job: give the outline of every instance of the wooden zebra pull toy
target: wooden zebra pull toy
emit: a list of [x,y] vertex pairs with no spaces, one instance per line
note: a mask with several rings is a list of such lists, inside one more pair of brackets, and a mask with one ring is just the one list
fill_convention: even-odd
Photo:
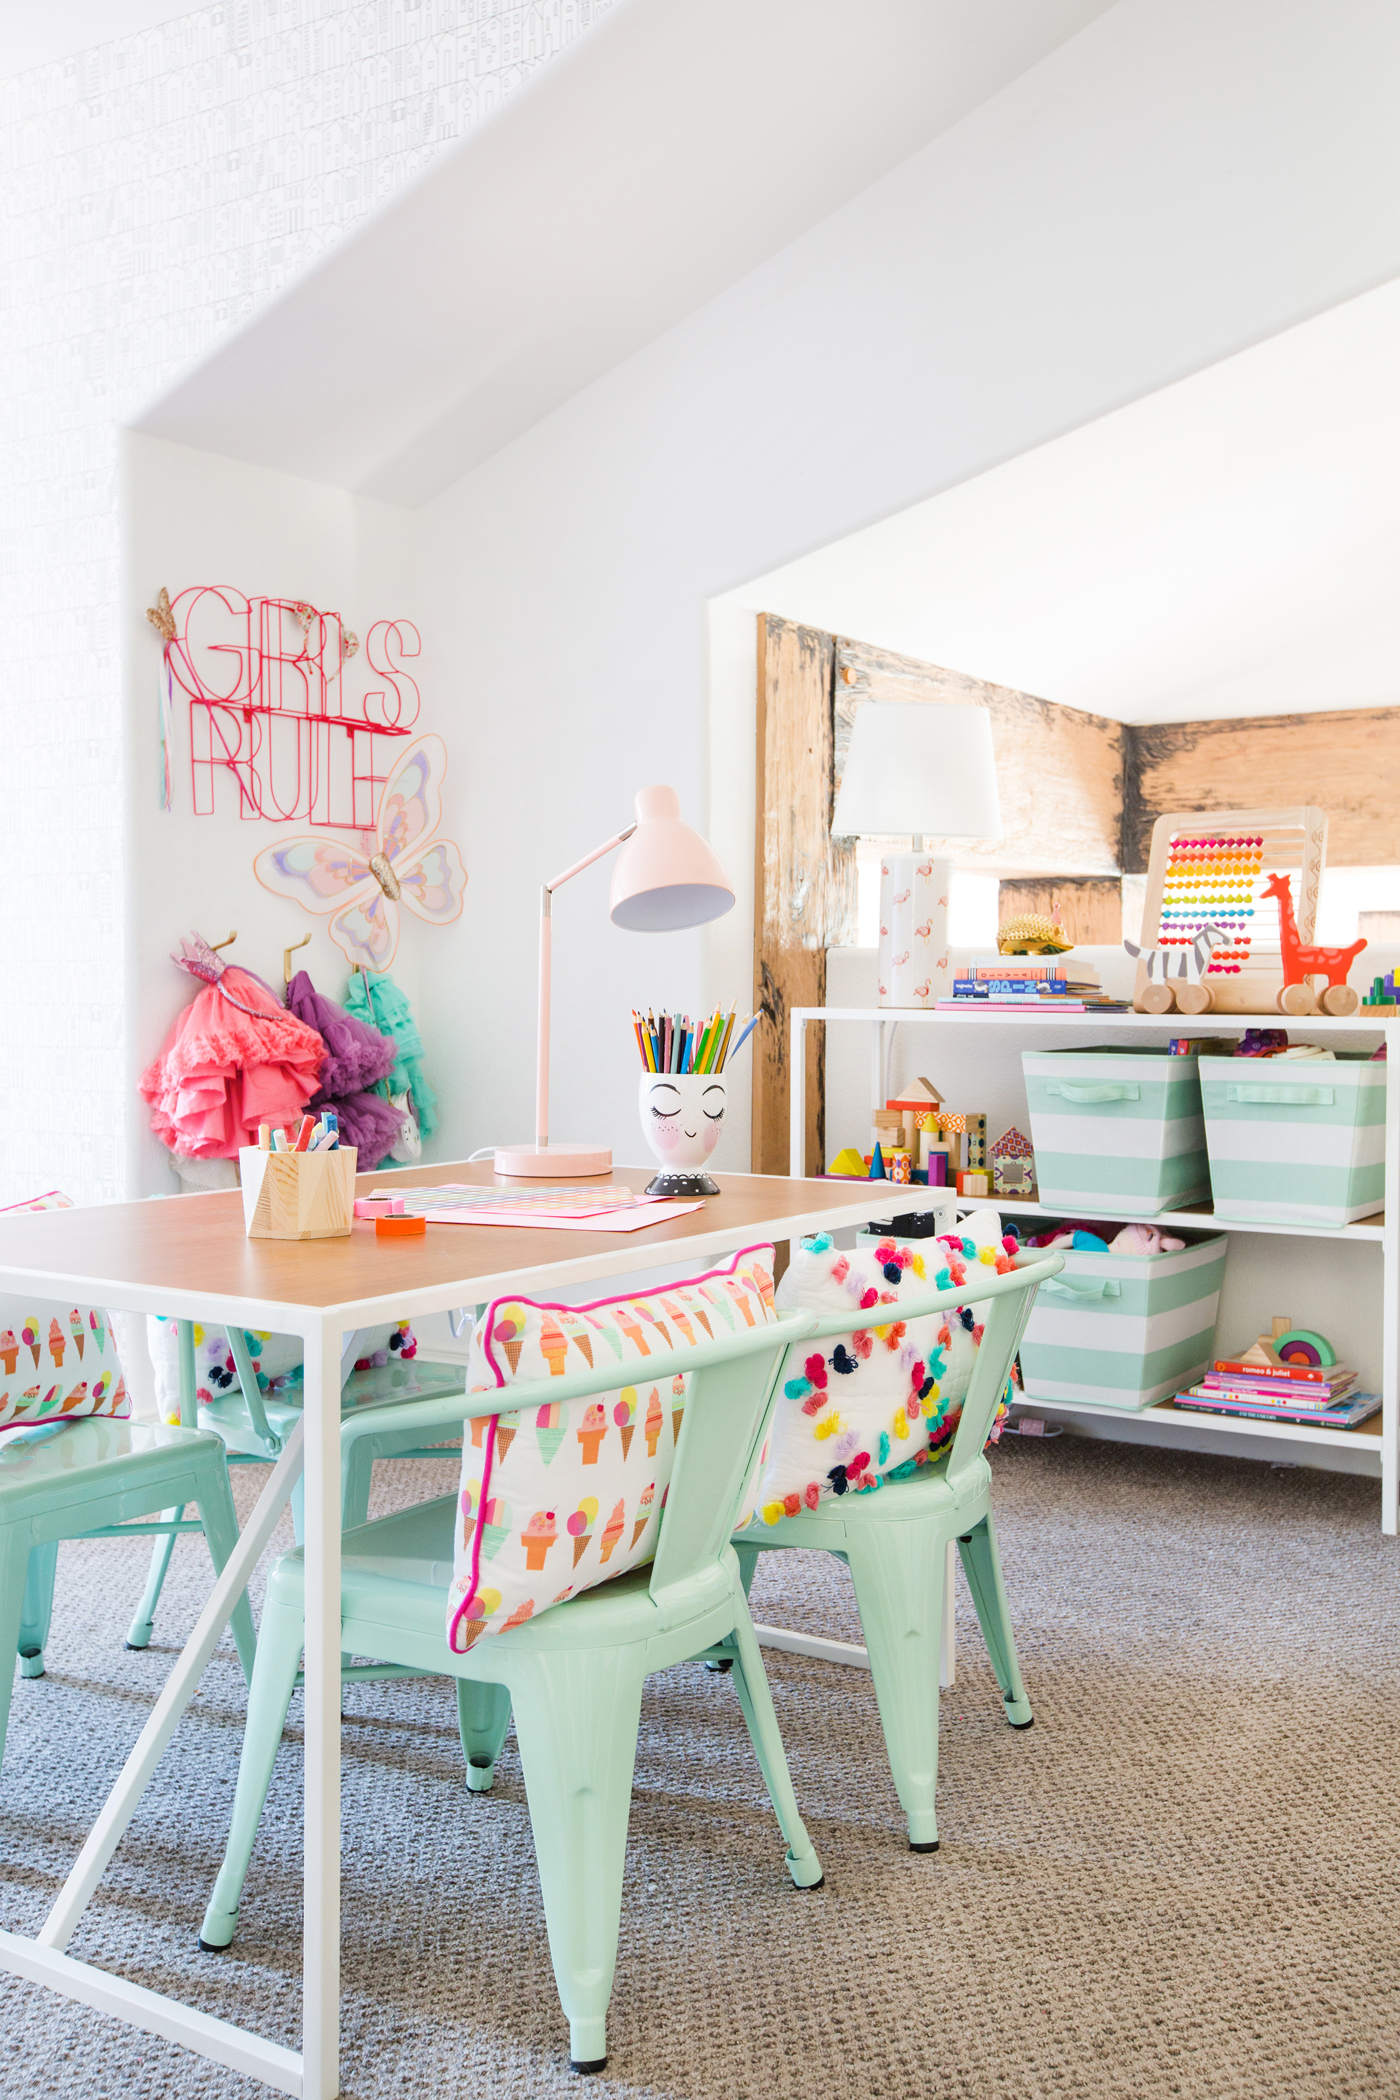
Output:
[[1210,987],[1203,979],[1212,951],[1226,942],[1227,935],[1214,921],[1207,921],[1189,945],[1175,948],[1152,947],[1146,949],[1126,940],[1123,948],[1140,964],[1147,976],[1134,998],[1134,1007],[1139,1012],[1162,1014],[1176,1010],[1186,1013],[1209,1012],[1214,1004]]

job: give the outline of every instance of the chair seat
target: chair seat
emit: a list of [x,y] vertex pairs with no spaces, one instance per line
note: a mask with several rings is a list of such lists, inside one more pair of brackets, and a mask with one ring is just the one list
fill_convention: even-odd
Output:
[[[461,1392],[466,1374],[460,1365],[414,1359],[351,1373],[342,1390],[342,1418],[362,1407],[376,1407],[445,1396]],[[245,1456],[266,1457],[238,1383],[199,1405],[200,1423],[219,1434],[228,1450]],[[304,1411],[304,1389],[298,1386],[285,1393],[265,1393],[262,1397],[267,1422],[284,1442]],[[460,1438],[448,1431],[454,1444]]]
[[[361,1627],[379,1625],[417,1640],[434,1639],[455,1668],[463,1659],[447,1648],[444,1600],[452,1579],[457,1497],[452,1495],[396,1512],[345,1533],[342,1542],[342,1618]],[[650,1563],[587,1590],[481,1645],[493,1651],[509,1646],[601,1646],[634,1642],[661,1631],[661,1618],[649,1594]],[[304,1555],[301,1547],[280,1559],[270,1580],[279,1603],[300,1608],[304,1590]],[[482,1569],[482,1583],[489,1583],[489,1564]]]
[[119,1467],[125,1462],[139,1462],[142,1466],[168,1453],[172,1458],[209,1448],[220,1449],[218,1438],[208,1431],[104,1417],[41,1424],[13,1429],[0,1438],[0,1497],[71,1478],[90,1469]]
[[986,1511],[991,1470],[982,1459],[980,1481],[969,1496],[965,1483],[962,1497],[956,1501],[942,1468],[897,1481],[886,1481],[880,1488],[822,1499],[815,1509],[804,1509],[769,1526],[756,1511],[747,1526],[734,1534],[734,1544],[832,1546],[833,1534],[843,1532],[848,1522],[893,1524],[945,1520],[950,1529],[961,1520],[974,1524]]

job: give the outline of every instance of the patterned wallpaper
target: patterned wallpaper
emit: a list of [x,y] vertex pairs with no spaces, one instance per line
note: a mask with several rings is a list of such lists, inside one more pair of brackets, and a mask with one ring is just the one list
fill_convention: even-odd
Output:
[[58,1185],[83,1202],[122,1195],[125,1120],[142,1106],[126,1097],[122,1039],[124,776],[120,683],[118,462],[121,424],[603,16],[613,0],[385,0],[335,7],[322,0],[227,0],[9,79],[0,88],[0,421],[6,471],[0,497],[0,746],[6,778],[0,861],[8,919],[8,1021],[0,1051],[0,1204]]

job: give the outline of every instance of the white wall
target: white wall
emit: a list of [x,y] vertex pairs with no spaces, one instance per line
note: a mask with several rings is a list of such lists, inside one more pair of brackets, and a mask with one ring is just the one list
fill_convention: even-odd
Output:
[[[613,0],[377,0],[373,7],[332,0],[209,0],[194,8],[150,8],[26,0],[25,13],[45,18],[0,59],[0,266],[6,290],[0,417],[6,476],[0,603],[7,635],[0,726],[8,788],[0,873],[11,908],[11,1013],[0,1054],[0,1203],[60,1184],[81,1201],[120,1195],[140,1107],[126,1083],[146,1016],[131,1011],[144,979],[124,969],[125,746],[122,689],[128,621],[150,602],[151,577],[119,572],[120,426],[480,122],[603,15]],[[150,911],[162,923],[169,900],[155,896]]]
[[456,1151],[529,1128],[536,886],[627,816],[636,785],[674,780],[687,812],[723,841],[741,906],[714,934],[648,942],[606,924],[604,872],[592,871],[556,907],[555,1131],[562,1138],[604,1137],[626,1158],[638,1154],[628,1004],[744,996],[751,921],[753,667],[739,623],[709,621],[708,604],[768,570],[1400,273],[1400,136],[1388,105],[1400,16],[1375,0],[1347,0],[1323,10],[1298,0],[1128,0],[900,169],[505,449],[416,517],[424,631],[453,637],[442,690],[469,758],[465,824],[475,872],[456,952],[424,994],[433,1031],[473,1045],[472,1084],[451,1096],[445,1142]]
[[[188,705],[175,690],[172,810],[159,810],[158,636],[140,611],[162,582],[175,594],[194,584],[228,584],[244,594],[301,598],[339,613],[362,639],[375,619],[416,618],[408,517],[394,507],[147,437],[126,440],[124,529],[127,798],[126,941],[130,1022],[122,1084],[134,1111],[127,1119],[126,1190],[130,1195],[171,1192],[177,1185],[165,1149],[151,1134],[135,1085],[176,1015],[202,987],[170,962],[170,952],[191,928],[216,943],[236,928],[239,937],[226,959],[245,964],[276,987],[282,983],[283,949],[312,930],[312,944],[293,959],[328,997],[341,997],[350,968],[319,920],[263,889],[253,874],[253,856],[274,840],[307,828],[240,819],[233,780],[219,780],[212,815],[192,814]],[[395,979],[417,1007],[432,944],[445,938],[402,914],[407,929],[392,968]],[[415,733],[443,727],[434,699],[441,657],[426,643],[412,670],[423,697]],[[344,673],[347,693],[384,681],[364,675],[364,648]],[[453,834],[455,774],[449,754],[444,833]]]

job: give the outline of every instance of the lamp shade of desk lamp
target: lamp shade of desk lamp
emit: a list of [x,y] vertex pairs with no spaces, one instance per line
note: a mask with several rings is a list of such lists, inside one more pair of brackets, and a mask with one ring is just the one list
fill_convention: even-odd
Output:
[[912,835],[912,851],[882,851],[878,965],[879,1004],[897,1007],[928,1008],[953,992],[947,929],[952,861],[924,852],[923,838],[983,838],[1000,836],[1001,824],[990,719],[987,710],[973,705],[870,702],[857,711],[831,829],[834,836]]
[[541,899],[537,1065],[536,1136],[533,1146],[516,1145],[496,1148],[496,1173],[537,1179],[611,1173],[613,1156],[607,1147],[552,1144],[549,1135],[549,1043],[553,892],[596,860],[621,847],[610,891],[610,915],[615,925],[634,931],[663,932],[694,928],[720,916],[734,905],[733,887],[709,844],[681,818],[678,795],[671,787],[657,786],[641,790],[635,798],[636,822],[598,847],[543,887]]

